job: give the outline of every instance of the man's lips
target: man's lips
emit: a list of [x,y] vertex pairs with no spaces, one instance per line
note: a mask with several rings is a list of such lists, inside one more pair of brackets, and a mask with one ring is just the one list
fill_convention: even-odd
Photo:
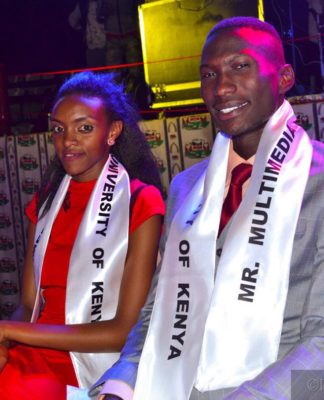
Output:
[[216,112],[222,114],[228,114],[232,112],[242,108],[249,104],[247,103],[249,102],[244,102],[239,104],[231,106],[225,106],[219,107],[221,106],[215,107]]

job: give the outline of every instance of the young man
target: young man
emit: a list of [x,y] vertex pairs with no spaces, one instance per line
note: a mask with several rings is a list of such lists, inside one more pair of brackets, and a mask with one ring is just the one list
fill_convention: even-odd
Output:
[[[163,262],[139,321],[130,334],[120,359],[103,377],[102,398],[146,400],[291,399],[291,371],[302,370],[297,381],[303,379],[307,370],[324,370],[324,145],[318,142],[311,143],[306,133],[294,123],[295,115],[284,95],[294,85],[294,71],[285,62],[281,40],[271,25],[250,17],[237,17],[221,21],[209,33],[203,50],[201,62],[201,87],[203,99],[219,131],[210,158],[176,176],[171,186],[164,237],[162,241]],[[232,192],[231,180],[239,169],[243,169],[247,181],[241,182],[243,199],[232,218],[227,221],[231,213],[227,204]],[[136,390],[132,393],[137,375]]]

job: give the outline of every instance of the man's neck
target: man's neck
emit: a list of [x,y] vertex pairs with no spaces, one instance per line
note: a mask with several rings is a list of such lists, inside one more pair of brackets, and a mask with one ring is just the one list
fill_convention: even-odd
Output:
[[245,136],[243,137],[236,137],[232,139],[233,143],[233,148],[236,153],[241,157],[246,160],[255,155],[258,147],[259,141],[256,142],[255,138],[249,138]]
[[259,127],[255,127],[253,130],[245,132],[237,136],[232,136],[233,147],[235,152],[241,157],[246,160],[255,155],[266,123],[264,123]]

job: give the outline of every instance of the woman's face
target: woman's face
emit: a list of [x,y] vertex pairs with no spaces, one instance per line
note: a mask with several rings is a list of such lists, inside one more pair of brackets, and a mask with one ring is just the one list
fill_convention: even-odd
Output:
[[74,180],[81,182],[97,179],[109,155],[110,147],[107,140],[112,137],[116,139],[120,133],[121,127],[120,121],[115,121],[111,122],[101,99],[97,97],[86,97],[82,95],[69,95],[59,100],[54,107],[51,116],[51,128],[53,141],[57,155],[61,162],[67,174],[71,175]]

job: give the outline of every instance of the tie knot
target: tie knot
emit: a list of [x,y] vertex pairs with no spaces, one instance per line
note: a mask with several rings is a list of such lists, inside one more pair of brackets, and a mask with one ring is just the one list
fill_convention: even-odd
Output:
[[232,175],[230,184],[228,192],[226,197],[224,201],[222,210],[219,231],[219,235],[224,227],[238,207],[242,199],[242,187],[244,182],[250,177],[252,169],[252,165],[245,163],[241,163],[235,167],[232,171]]
[[250,177],[252,170],[252,165],[246,163],[242,163],[238,165],[232,170],[232,175],[231,184],[234,185],[242,186],[245,181]]

